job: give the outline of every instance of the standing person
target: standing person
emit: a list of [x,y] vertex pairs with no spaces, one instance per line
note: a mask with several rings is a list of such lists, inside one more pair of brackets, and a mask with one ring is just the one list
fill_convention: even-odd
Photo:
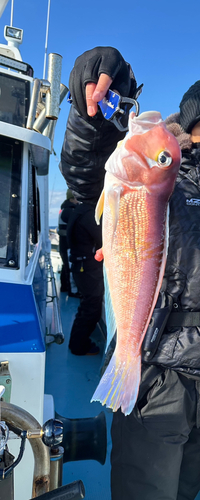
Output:
[[103,275],[103,269],[102,262],[97,262],[94,258],[97,249],[102,246],[101,228],[96,224],[94,214],[94,206],[88,203],[78,203],[69,220],[67,228],[67,234],[70,250],[70,260],[72,264],[72,272],[74,280],[81,295],[80,302],[70,334],[69,348],[74,355],[95,355],[99,353],[99,348],[90,338],[101,316],[103,295],[104,294]]
[[[88,51],[78,58],[71,73],[69,86],[73,102],[70,111],[61,156],[60,169],[69,186],[79,203],[74,214],[79,215],[71,233],[70,245],[74,279],[83,297],[74,322],[71,333],[69,347],[74,354],[98,354],[99,348],[91,343],[90,336],[100,318],[103,294],[103,280],[102,263],[95,261],[94,256],[94,249],[100,248],[102,243],[101,227],[96,225],[94,217],[95,207],[103,187],[105,174],[104,167],[106,161],[120,140],[125,136],[125,132],[121,132],[111,123],[104,119],[101,111],[97,109],[97,101],[103,97],[109,87],[118,90],[122,96],[134,97],[136,89],[136,81],[130,66],[116,49],[111,47],[98,47]],[[122,122],[125,127],[128,122],[128,107],[125,107]],[[94,102],[92,98],[95,87],[97,94]]]
[[[170,201],[169,240],[168,258],[159,301],[153,315],[154,326],[148,332],[143,345],[143,361],[141,385],[137,403],[132,413],[126,417],[119,411],[113,414],[112,435],[113,446],[111,460],[112,467],[111,480],[112,500],[194,500],[200,488],[200,422],[199,418],[200,394],[200,297],[199,293],[200,271],[200,81],[197,81],[184,95],[180,104],[180,112],[166,121],[168,128],[176,136],[182,150],[182,161],[174,192]],[[106,93],[112,73],[109,69],[110,60],[109,51],[104,56],[104,74],[100,74],[95,81],[92,71],[87,73],[87,81],[83,77],[86,66],[84,55],[79,57],[79,72],[82,85],[86,85],[86,92],[82,94],[83,107],[87,103],[88,115],[96,117],[97,103]],[[82,121],[82,137],[84,128],[89,131],[87,119],[79,109],[79,116]],[[95,66],[95,53],[92,62],[88,56],[87,67]],[[95,154],[89,168],[95,172]],[[82,188],[75,177],[72,181],[75,187]],[[91,133],[91,149],[95,152],[95,144]],[[107,139],[102,125],[102,144]],[[80,99],[80,84],[76,94]],[[100,147],[97,151],[99,161],[101,154]],[[74,105],[77,109],[77,102],[73,96]]]
[[77,294],[72,294],[71,287],[70,274],[70,270],[68,258],[68,252],[69,246],[67,240],[67,224],[71,213],[75,208],[77,201],[74,196],[71,190],[69,188],[66,193],[66,200],[61,204],[61,208],[59,214],[58,226],[59,242],[59,250],[61,258],[63,263],[62,267],[60,280],[61,284],[60,292],[67,292],[69,296],[73,296]]

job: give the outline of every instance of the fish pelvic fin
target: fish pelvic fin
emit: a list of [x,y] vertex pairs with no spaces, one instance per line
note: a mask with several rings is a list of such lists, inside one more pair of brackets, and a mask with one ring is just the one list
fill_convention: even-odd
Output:
[[102,191],[96,206],[95,213],[95,220],[98,226],[100,223],[100,219],[102,215],[104,207],[104,199],[105,197],[104,192],[104,188],[103,191]]
[[108,366],[91,400],[91,401],[97,401],[116,412],[120,407],[125,416],[131,413],[135,405],[137,399],[139,388],[141,373],[141,357],[140,355],[135,358],[131,359],[125,363],[117,359],[117,355],[114,353]]

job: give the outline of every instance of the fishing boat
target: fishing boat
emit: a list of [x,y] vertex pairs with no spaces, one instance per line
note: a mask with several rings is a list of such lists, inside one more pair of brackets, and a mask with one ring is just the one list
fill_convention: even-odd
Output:
[[61,80],[61,55],[52,53],[48,55],[48,78],[34,78],[34,69],[21,58],[20,48],[23,38],[23,29],[13,27],[12,23],[5,27],[4,35],[7,43],[0,45],[0,259],[0,291],[1,295],[0,318],[0,500],[28,500],[36,497],[46,500],[59,498],[77,500],[84,498],[88,500],[110,499],[109,466],[111,411],[103,411],[99,403],[89,403],[99,379],[105,342],[105,329],[100,324],[94,333],[95,340],[99,345],[101,354],[93,357],[73,356],[68,349],[69,332],[80,300],[60,292],[59,264],[53,271],[51,256],[54,250],[49,237],[48,199],[49,179],[49,161],[53,146],[54,132],[60,106],[68,90]]
[[[49,161],[53,146],[54,132],[60,106],[68,90],[60,79],[62,58],[57,54],[48,54],[48,78],[35,79],[33,68],[21,58],[20,48],[23,38],[23,30],[12,26],[12,22],[4,30],[6,44],[0,44],[0,244],[0,291],[1,295],[0,310],[0,500],[29,500],[36,497],[42,500],[79,500],[83,498],[87,500],[110,500],[110,458],[111,444],[110,431],[112,412],[96,402],[91,404],[90,400],[98,383],[104,361],[103,354],[105,346],[106,332],[104,307],[102,311],[102,318],[93,335],[100,348],[100,354],[96,356],[74,356],[68,349],[69,334],[80,299],[60,292],[60,266],[57,235],[55,231],[49,235]],[[8,0],[1,3],[6,6]]]

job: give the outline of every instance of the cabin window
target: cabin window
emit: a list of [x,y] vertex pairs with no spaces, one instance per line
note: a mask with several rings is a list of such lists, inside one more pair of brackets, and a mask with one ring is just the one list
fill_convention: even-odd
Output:
[[21,192],[21,168],[22,144],[18,141],[0,136],[0,266],[15,268],[19,266],[19,240],[20,214]]
[[27,258],[28,263],[33,253],[35,246],[38,241],[40,229],[40,209],[39,194],[39,190],[37,185],[36,172],[35,168],[32,164],[30,154],[29,155],[29,184],[28,191],[29,195],[28,202],[28,247]]
[[30,82],[25,80],[8,75],[4,74],[0,74],[0,121],[6,122],[18,126],[25,127],[27,119],[30,97]]

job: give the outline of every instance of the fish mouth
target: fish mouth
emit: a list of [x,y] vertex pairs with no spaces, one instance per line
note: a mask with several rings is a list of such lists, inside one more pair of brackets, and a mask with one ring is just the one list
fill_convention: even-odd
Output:
[[129,118],[129,131],[127,135],[127,136],[136,135],[140,135],[145,133],[149,131],[154,127],[159,124],[164,122],[163,121],[160,112],[156,111],[146,111],[148,112],[144,112],[137,116],[132,112],[130,113]]

